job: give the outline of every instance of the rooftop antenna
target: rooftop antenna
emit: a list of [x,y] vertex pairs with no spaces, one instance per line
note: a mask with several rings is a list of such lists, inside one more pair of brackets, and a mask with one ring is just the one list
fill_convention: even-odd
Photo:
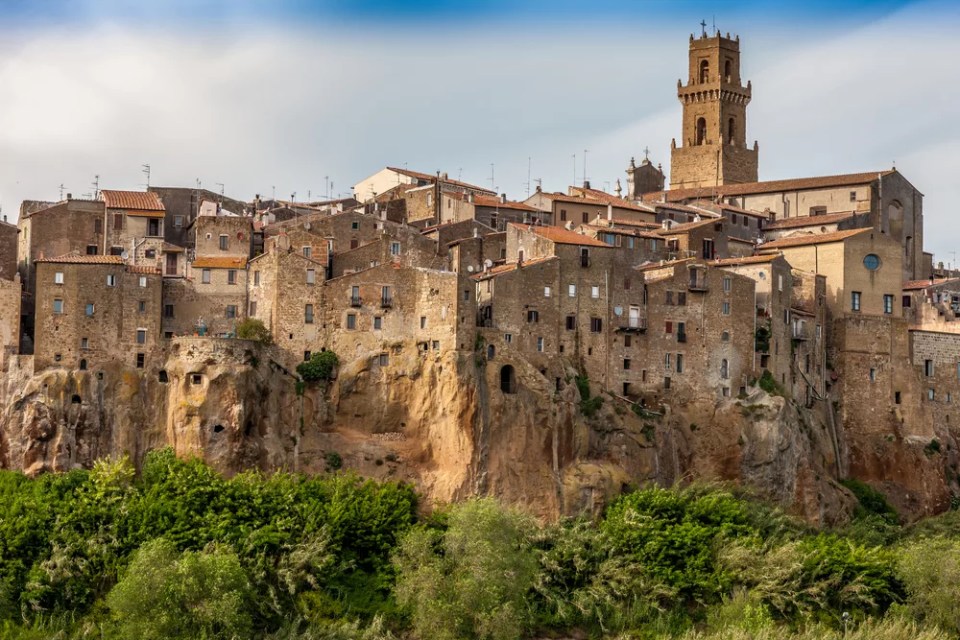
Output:
[[587,181],[587,175],[586,171],[587,163],[587,156],[588,150],[584,149],[583,173],[583,184],[585,188]]
[[216,182],[215,185],[220,187],[221,205],[224,194],[224,184],[222,183]]
[[295,203],[296,201],[296,192],[294,191],[291,195],[291,201]]
[[325,175],[324,177],[325,183],[325,198],[329,200],[330,198],[330,190],[331,192],[329,181],[329,176]]
[[63,201],[64,190],[65,188],[62,182],[59,186],[59,201]]
[[712,22],[712,26],[714,34],[714,35],[718,35],[718,31],[716,27],[715,16],[716,15],[713,15]]
[[573,164],[573,180],[572,184],[575,185],[576,183],[576,153],[572,154]]
[[542,178],[533,179],[535,180],[533,181],[536,182],[538,187],[541,187],[542,190]]
[[150,164],[142,164],[142,172],[146,177],[146,187],[149,191],[150,186],[150,182],[151,170]]
[[272,185],[272,192],[271,199],[273,200],[277,199],[275,198],[276,194],[276,189],[275,185]]
[[461,181],[462,179],[462,167],[458,169],[458,181]]
[[311,202],[312,198],[312,194],[311,190],[308,189],[308,196],[307,201],[308,203]]
[[93,188],[93,195],[92,199],[96,200],[99,196],[99,174],[95,174],[94,181],[90,184]]
[[196,189],[200,190],[202,188],[202,184],[200,179],[198,178],[196,178]]
[[531,176],[532,158],[528,156],[528,177],[526,185],[526,192],[528,197],[530,196],[531,184]]
[[490,179],[491,187],[495,190],[496,190],[495,181],[495,165],[496,164],[492,163],[490,164],[491,168],[491,174]]

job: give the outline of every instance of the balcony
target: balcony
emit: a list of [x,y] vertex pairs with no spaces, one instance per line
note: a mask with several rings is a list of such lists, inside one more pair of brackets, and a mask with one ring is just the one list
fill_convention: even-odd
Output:
[[707,292],[709,289],[705,278],[701,279],[691,279],[688,286],[688,290],[695,292]]
[[351,307],[355,307],[357,308],[361,307],[362,303],[362,300],[360,296],[351,296],[350,303]]
[[647,323],[646,318],[629,318],[626,324],[623,324],[618,327],[618,332],[637,333],[645,333],[647,329]]
[[393,304],[392,300],[392,296],[383,296],[381,299],[380,306],[385,309],[392,308]]

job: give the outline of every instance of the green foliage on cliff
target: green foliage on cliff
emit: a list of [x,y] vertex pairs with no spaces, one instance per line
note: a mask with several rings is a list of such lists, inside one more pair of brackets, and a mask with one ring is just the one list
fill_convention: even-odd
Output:
[[238,338],[260,342],[268,345],[272,343],[273,339],[271,333],[261,320],[254,318],[248,318],[237,324],[237,334]]
[[301,363],[297,366],[297,372],[304,381],[311,382],[330,380],[339,364],[339,358],[333,351],[323,351],[312,354],[309,360]]
[[[0,472],[0,638],[228,638],[373,640],[454,638],[502,640],[561,635],[658,640],[863,638],[944,640],[960,638],[960,530],[954,513],[906,529],[888,518],[884,546],[875,545],[876,533],[858,526],[838,531],[815,531],[760,502],[719,487],[649,488],[624,494],[595,519],[566,520],[546,526],[491,499],[473,499],[418,520],[416,495],[408,485],[367,481],[345,475],[316,477],[248,472],[226,479],[197,460],[180,460],[167,450],[150,453],[138,474],[127,460],[99,462],[94,469],[29,479],[14,472]],[[861,503],[859,520],[891,516],[882,495],[849,482]]]

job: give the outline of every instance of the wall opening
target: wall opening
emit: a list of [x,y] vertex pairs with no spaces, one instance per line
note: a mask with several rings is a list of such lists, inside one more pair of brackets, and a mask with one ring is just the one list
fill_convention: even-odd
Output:
[[732,82],[732,64],[730,60],[726,60],[724,67],[724,76],[727,82]]
[[503,393],[510,394],[516,394],[516,386],[515,371],[513,366],[508,364],[503,366],[500,371],[500,388]]
[[220,433],[224,431],[224,426],[220,424],[216,424],[213,429],[214,433]]
[[701,145],[705,144],[706,136],[706,122],[705,118],[700,117],[702,118],[698,118],[696,128],[696,145]]
[[495,346],[491,344],[487,346],[487,359],[493,359],[495,355]]
[[87,370],[87,363],[86,359],[81,359],[79,363],[79,369],[82,370]]
[[81,404],[81,397],[78,395],[74,394],[71,400],[72,404]]
[[166,371],[164,370],[160,370],[158,374],[158,381],[161,383],[167,383],[168,381],[168,375]]
[[699,83],[705,83],[709,81],[709,63],[707,60],[703,60],[700,62],[699,73]]
[[733,144],[736,132],[735,127],[735,119],[731,117],[728,121],[727,140],[728,144]]

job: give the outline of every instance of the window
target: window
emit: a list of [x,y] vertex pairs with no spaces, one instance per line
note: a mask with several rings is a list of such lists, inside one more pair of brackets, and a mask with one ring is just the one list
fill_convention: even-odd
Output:
[[237,317],[237,305],[227,305],[225,311],[225,317],[228,319],[233,319]]
[[551,297],[551,287],[545,285],[544,290],[544,297],[548,298]]
[[248,315],[252,317],[256,316],[257,314],[257,302],[252,300],[249,304],[249,311]]
[[582,213],[582,222],[585,224],[589,223],[589,213],[585,211],[583,212]]
[[137,344],[146,344],[146,337],[147,333],[146,329],[138,328],[136,332],[136,340]]
[[420,329],[425,329],[427,326],[427,317],[425,316],[420,316],[420,320],[419,325],[420,323]]
[[820,340],[821,338],[822,333],[822,329],[821,325],[817,324],[815,328],[815,335],[817,340]]
[[677,373],[683,373],[683,353],[676,353],[676,369]]
[[89,349],[89,340],[87,337],[83,337],[82,339],[81,337],[81,342],[80,349],[85,350]]
[[626,357],[623,361],[623,369],[626,370],[630,370],[631,368],[631,359],[627,358]]
[[227,234],[220,234],[219,237],[219,250],[227,250],[229,245],[228,244],[229,240]]
[[886,294],[883,296],[884,314],[893,314],[893,309],[894,297],[890,294]]
[[211,281],[211,269],[202,269],[201,274],[201,282],[208,285]]
[[95,245],[87,245],[86,248],[86,255],[97,255],[98,251],[98,247]]
[[576,317],[573,315],[567,315],[566,318],[566,330],[575,330],[576,326]]
[[512,334],[506,333],[508,334],[504,334],[504,342],[508,344],[512,344],[512,338],[513,338]]
[[63,284],[64,282],[64,276],[63,272],[57,272],[55,273],[54,282],[56,284]]
[[138,302],[138,312],[142,314],[146,312],[146,301],[142,300]]
[[671,305],[671,307],[674,303],[673,298],[673,291],[666,291],[665,294],[665,304],[667,305]]
[[561,209],[560,212],[560,220],[562,221],[566,221],[567,219],[567,212],[565,209]]
[[[304,309],[304,320],[305,324],[314,324],[314,308],[313,304],[305,304]],[[351,326],[347,328],[352,328]]]
[[351,222],[351,229],[354,230],[359,230],[360,225],[359,221],[356,220]]
[[725,315],[730,315],[731,311],[731,303],[728,301],[724,301],[722,304],[722,314]]
[[723,379],[729,379],[729,364],[727,359],[721,359],[720,368],[720,377]]
[[528,310],[527,315],[527,323],[539,323],[539,315],[537,310]]
[[911,308],[912,304],[912,299],[910,295],[903,295],[902,298],[902,307],[905,308]]
[[356,314],[351,313],[346,315],[346,328],[349,330],[356,330],[356,321],[357,317]]
[[391,242],[390,247],[390,254],[394,256],[399,256],[401,252],[401,246],[399,242]]
[[227,271],[227,283],[231,285],[236,284],[236,279],[237,271],[232,269]]
[[376,330],[382,330],[382,317],[376,315],[373,319],[373,329]]
[[624,337],[624,347],[627,348],[631,347],[632,343],[632,336],[628,334],[627,333]]
[[176,229],[179,229],[183,227],[183,225],[184,217],[179,215],[175,216],[174,216],[173,222]]
[[701,145],[705,144],[706,140],[706,123],[705,119],[701,117],[697,119],[696,128],[696,145]]
[[95,310],[95,305],[92,303],[87,303],[85,306],[85,315],[89,317],[93,317]]
[[849,198],[850,202],[856,202],[857,198],[857,192],[855,191],[850,191],[849,194]]
[[147,286],[147,280],[146,276],[140,276],[139,279],[139,287],[142,288],[146,288]]
[[673,363],[672,360],[672,355],[674,354],[668,352],[664,354],[664,369],[670,371],[668,370],[672,370]]
[[103,229],[103,222],[101,219],[97,218],[94,222],[94,230],[95,234],[101,234]]
[[145,353],[136,353],[136,368],[140,369],[144,368],[145,360]]
[[590,323],[591,321],[591,332],[598,333],[602,331],[602,319],[600,318],[592,317]]
[[732,279],[728,276],[723,278],[723,292],[728,293],[732,290]]
[[114,230],[123,230],[124,215],[121,213],[114,213]]
[[782,274],[778,274],[778,291],[783,291],[783,276]]
[[930,402],[935,400],[935,391],[932,387],[927,390],[927,398]]
[[381,367],[385,367],[389,365],[389,353],[380,353],[378,357],[378,365]]
[[303,246],[302,249],[302,255],[307,258],[311,258],[312,256],[312,248],[309,246]]
[[874,368],[870,368],[869,371],[869,378],[870,382],[875,382],[876,380],[876,369]]
[[686,343],[685,322],[677,322],[677,341],[682,343]]
[[584,247],[580,247],[580,259],[581,267],[589,267],[590,264],[589,249]]
[[572,284],[568,285],[568,297],[576,297],[576,285]]
[[668,377],[664,377],[663,382],[663,388],[666,389],[670,389],[671,383],[671,379]]
[[897,405],[901,404],[901,392],[899,391],[895,391],[895,396],[894,400]]
[[875,271],[879,269],[881,265],[880,257],[875,254],[867,254],[863,260],[863,264],[866,269],[870,271]]
[[163,314],[165,318],[174,318],[174,304],[164,304],[164,312]]
[[592,286],[591,289],[591,298],[596,299],[600,298],[600,287],[598,286]]
[[680,306],[685,306],[686,304],[686,292],[677,292],[677,305]]
[[861,308],[861,292],[857,291],[853,291],[851,294],[851,310],[855,312],[859,312]]
[[307,269],[306,274],[306,283],[311,285],[315,284],[315,279],[316,273],[315,269]]
[[114,287],[116,284],[116,277],[114,274],[110,274],[106,276],[106,285],[109,287]]
[[631,286],[631,282],[630,278],[624,278],[624,282],[623,286],[624,290],[630,290]]
[[672,321],[666,321],[665,324],[665,333],[668,334],[672,334],[673,332],[673,325]]
[[927,377],[932,377],[934,374],[934,365],[933,360],[928,359],[924,361],[924,375]]
[[260,270],[254,271],[254,285],[259,287],[260,283],[260,271],[258,271]]
[[723,331],[721,334],[721,341],[725,342],[729,342],[730,338],[730,333],[727,331]]
[[190,374],[191,384],[196,385],[202,384],[202,374],[196,373],[192,373],[194,374]]
[[537,337],[537,351],[539,352],[543,352],[544,350],[544,338],[542,337]]

